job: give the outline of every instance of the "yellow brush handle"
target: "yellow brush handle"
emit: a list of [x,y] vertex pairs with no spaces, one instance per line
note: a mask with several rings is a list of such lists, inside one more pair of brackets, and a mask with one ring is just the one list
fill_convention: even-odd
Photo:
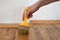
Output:
[[23,22],[19,25],[21,26],[30,27],[30,26],[27,22],[27,17],[26,13],[28,12],[29,8],[27,6],[24,11],[24,18]]
[[27,6],[24,11],[24,22],[28,21],[27,20],[27,18],[26,13],[27,13],[29,8]]

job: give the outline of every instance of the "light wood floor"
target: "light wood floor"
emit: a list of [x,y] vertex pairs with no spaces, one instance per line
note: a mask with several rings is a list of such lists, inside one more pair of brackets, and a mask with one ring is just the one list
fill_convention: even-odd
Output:
[[[0,24],[0,40],[29,40],[29,38],[32,40],[34,40],[32,38],[34,38],[35,40],[37,39],[34,38],[34,36],[33,36],[34,34],[33,33],[34,33],[34,31],[29,33],[29,35],[18,35],[18,24]],[[55,40],[58,40],[57,38],[60,38],[60,21],[58,21],[58,22],[56,21],[56,23],[55,23],[55,21],[54,22],[52,21],[53,23],[51,24],[51,22],[48,21],[47,23],[46,21],[40,21],[40,22],[38,21],[37,24],[35,23],[37,21],[33,22],[33,24],[31,23],[31,25],[39,25],[39,26],[43,26],[43,27],[40,28],[40,30],[42,30],[43,29],[43,32],[42,31],[40,31],[42,36],[45,38],[46,37],[46,35],[42,34],[47,31],[48,33],[51,34],[51,38],[53,38],[53,39],[56,38]],[[45,25],[45,22],[48,24],[48,22],[50,23],[47,28],[46,27],[47,25]],[[52,36],[54,35],[55,36],[54,38]],[[48,38],[51,39],[47,36],[47,40]],[[31,28],[34,28],[34,27],[31,27]],[[38,24],[39,22],[40,24]],[[59,35],[58,37],[57,35]],[[43,22],[44,22],[44,25]],[[38,28],[35,26],[35,27]],[[52,33],[49,33],[52,32]],[[58,23],[56,24],[56,23]],[[46,26],[44,27],[44,26]],[[52,29],[50,30],[50,29]],[[57,34],[57,33],[59,33]],[[30,35],[30,37],[29,36]],[[54,23],[55,23],[55,24]],[[46,28],[46,29],[45,29]],[[47,28],[48,28],[48,29]],[[47,30],[48,30],[48,31]],[[55,33],[54,32],[55,32]],[[47,33],[46,33],[47,34]],[[54,33],[54,34],[53,33]],[[31,34],[32,34],[32,35]],[[52,35],[53,34],[53,35]],[[39,39],[40,40],[40,39]],[[43,39],[42,39],[43,40]],[[46,39],[45,39],[46,40]],[[59,40],[60,40],[60,39]]]
[[[29,36],[28,35],[18,35],[18,29],[17,28],[9,28],[9,27],[6,27],[6,28],[0,28],[0,40],[30,40],[28,39]],[[58,40],[59,39],[60,40],[59,38],[60,36],[58,37],[58,35],[60,35],[60,25],[59,24],[49,24],[48,26],[47,25],[39,25],[40,26],[40,30],[41,30],[42,36],[46,36],[45,33],[42,33],[47,31],[49,34],[51,34],[51,36],[55,36],[55,37],[52,37],[53,39],[56,38],[56,40]],[[34,33],[34,31],[33,32],[30,32],[30,35],[32,38],[36,39],[34,38],[34,34],[33,33]],[[34,28],[38,28],[38,26],[37,27],[36,26],[33,26],[33,30]],[[47,36],[47,38],[51,39]],[[31,36],[32,33],[33,37]],[[37,31],[39,31],[37,30]],[[54,33],[54,35],[53,34]],[[58,39],[57,38],[58,37]],[[36,30],[36,29],[35,29]],[[43,31],[42,31],[43,30]],[[50,32],[51,32],[51,33]],[[55,32],[55,33],[54,32]],[[48,34],[47,35],[48,35]],[[37,38],[37,37],[36,37]],[[32,40],[32,39],[31,40]]]
[[30,34],[30,38],[29,36],[30,40],[60,40],[60,25],[58,24],[49,24],[47,25],[32,25],[32,27],[29,32]]
[[0,40],[28,40],[28,35],[19,35],[18,32],[18,24],[0,24]]
[[17,29],[7,28],[2,28],[4,29],[0,29],[0,40],[28,40],[28,35],[18,35]]

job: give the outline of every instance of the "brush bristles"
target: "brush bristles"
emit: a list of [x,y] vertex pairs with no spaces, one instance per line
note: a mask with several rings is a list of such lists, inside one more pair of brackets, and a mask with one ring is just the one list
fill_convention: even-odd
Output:
[[26,30],[30,28],[23,26],[19,26],[19,29],[26,29]]
[[24,26],[21,27],[20,25],[18,29],[20,30],[18,30],[19,34],[20,35],[24,35],[29,34],[29,28]]

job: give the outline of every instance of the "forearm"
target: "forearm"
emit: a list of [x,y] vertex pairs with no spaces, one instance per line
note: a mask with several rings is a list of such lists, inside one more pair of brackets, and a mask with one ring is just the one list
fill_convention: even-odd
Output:
[[[54,2],[55,1],[59,1],[57,0],[40,0],[34,4],[30,6],[29,5],[29,9],[27,13],[27,17],[30,18],[34,15],[31,15],[35,12],[41,7],[50,3]],[[36,1],[37,0],[35,0],[35,1]]]
[[37,2],[33,5],[32,4],[33,9],[31,9],[35,11],[34,12],[36,11],[41,7],[50,3],[54,2],[56,0],[40,0]]
[[38,8],[39,7],[40,7],[51,3],[57,0],[40,0],[42,1],[39,0]]

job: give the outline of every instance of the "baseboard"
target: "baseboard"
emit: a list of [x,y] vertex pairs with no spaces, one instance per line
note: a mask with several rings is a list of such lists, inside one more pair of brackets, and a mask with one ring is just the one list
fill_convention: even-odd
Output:
[[60,20],[31,20],[30,23],[32,25],[36,25],[47,24],[59,24],[60,26]]
[[0,23],[0,28],[18,28],[19,24],[18,26],[18,23]]
[[[30,20],[30,25],[35,25],[40,24],[38,25],[45,24],[59,24],[60,26],[60,20]],[[18,28],[19,26],[19,24],[17,23],[0,23],[0,28]]]

